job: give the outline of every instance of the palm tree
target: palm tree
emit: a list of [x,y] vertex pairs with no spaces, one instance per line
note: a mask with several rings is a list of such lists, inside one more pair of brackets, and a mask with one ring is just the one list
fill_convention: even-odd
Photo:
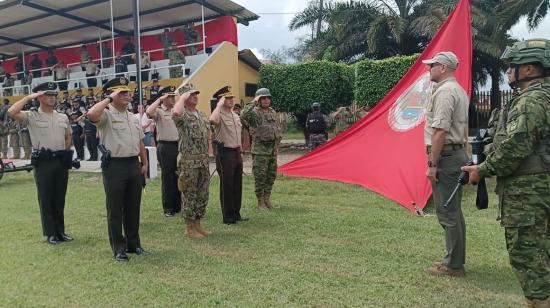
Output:
[[507,31],[520,20],[521,17],[526,16],[528,25],[531,30],[537,27],[547,14],[550,7],[550,0],[505,0],[497,7],[496,14],[500,25],[503,30]]

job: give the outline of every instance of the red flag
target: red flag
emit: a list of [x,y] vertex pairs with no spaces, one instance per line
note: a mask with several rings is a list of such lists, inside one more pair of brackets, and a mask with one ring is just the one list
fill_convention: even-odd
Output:
[[427,65],[423,64],[422,60],[431,58],[437,53],[443,51],[452,51],[458,56],[459,64],[455,78],[470,96],[471,88],[472,40],[470,22],[470,0],[461,0],[419,58],[400,81],[380,103],[363,119],[329,142],[313,151],[281,167],[277,170],[284,175],[322,179],[358,184],[383,195],[414,212],[414,203],[419,208],[423,208],[431,194],[431,185],[425,175],[427,167],[427,156],[423,139],[425,115],[424,109],[431,87]]

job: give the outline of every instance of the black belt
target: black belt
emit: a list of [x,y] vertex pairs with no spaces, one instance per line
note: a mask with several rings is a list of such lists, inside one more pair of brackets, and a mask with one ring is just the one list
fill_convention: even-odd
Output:
[[[442,151],[449,150],[458,150],[464,148],[464,145],[462,144],[444,144],[442,148]],[[429,146],[426,146],[426,150],[428,154],[431,153],[431,145],[427,145]]]
[[223,150],[226,151],[230,152],[235,151],[241,150],[240,149],[240,147],[234,148],[224,147]]
[[110,160],[112,161],[129,162],[138,161],[138,156],[132,156],[130,157],[111,157]]
[[158,143],[161,144],[174,145],[178,145],[178,141],[167,141],[159,140]]

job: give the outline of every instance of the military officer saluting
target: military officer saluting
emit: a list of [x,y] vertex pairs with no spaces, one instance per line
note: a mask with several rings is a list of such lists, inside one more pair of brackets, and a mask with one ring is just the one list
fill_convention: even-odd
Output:
[[260,88],[256,92],[254,101],[246,105],[241,115],[241,119],[245,125],[251,128],[252,136],[252,147],[251,152],[253,156],[253,164],[252,171],[254,176],[255,186],[255,193],[258,198],[258,209],[268,209],[272,208],[270,200],[271,191],[276,178],[277,164],[277,149],[281,139],[282,133],[281,127],[277,120],[276,112],[270,107],[272,100],[269,89],[265,88]]
[[[64,241],[71,241],[72,237],[65,233],[64,216],[65,200],[68,178],[68,171],[72,163],[71,138],[71,132],[67,116],[59,113],[54,110],[57,94],[57,83],[49,82],[40,84],[33,89],[33,93],[20,100],[8,109],[9,115],[15,120],[28,127],[33,149],[33,157],[34,173],[40,209],[43,233],[46,237],[49,244],[58,244]],[[39,110],[22,111],[25,104],[36,98],[40,104]]]
[[109,238],[112,250],[117,261],[128,261],[127,253],[143,254],[144,250],[141,246],[139,234],[140,208],[142,188],[142,184],[147,174],[148,164],[145,147],[143,141],[144,135],[138,118],[127,110],[130,99],[127,79],[123,77],[117,78],[107,81],[102,90],[109,93],[108,97],[92,107],[87,114],[88,119],[98,127],[102,144],[108,152],[103,153],[102,164],[103,181],[105,190]]
[[175,104],[175,86],[169,86],[164,88],[159,92],[161,96],[157,99],[147,108],[146,112],[147,116],[155,121],[158,141],[157,152],[161,168],[162,190],[162,203],[165,217],[172,217],[177,213],[181,212],[181,199],[177,184],[178,179],[176,175],[177,167],[178,143],[178,132],[175,124],[172,118],[172,109]]
[[209,122],[205,115],[197,109],[199,91],[192,84],[188,84],[179,89],[180,96],[172,112],[174,121],[178,130],[179,140],[178,170],[179,172],[178,187],[181,192],[183,211],[183,215],[185,219],[187,234],[193,238],[201,238],[211,233],[201,228],[200,221],[205,214],[206,207],[208,203],[209,191],[208,135],[209,129]]
[[242,125],[239,116],[233,112],[234,102],[234,96],[229,85],[219,90],[214,94],[214,98],[218,99],[218,103],[210,118],[210,122],[214,127],[214,137],[216,149],[216,165],[220,179],[220,201],[222,210],[223,220],[224,224],[234,224],[238,221],[245,221],[249,219],[241,217],[240,213],[242,197],[242,181],[243,163],[241,151],[242,151]]

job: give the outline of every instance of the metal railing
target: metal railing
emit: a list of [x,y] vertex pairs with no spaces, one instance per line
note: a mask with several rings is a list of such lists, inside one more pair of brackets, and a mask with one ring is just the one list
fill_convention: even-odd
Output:
[[[67,83],[68,86],[72,82],[80,84],[82,83],[79,81],[86,81],[93,78],[110,79],[109,77],[119,76],[122,75],[130,80],[130,75],[137,73],[137,70],[132,70],[130,71],[115,73],[104,73],[97,75],[91,76],[85,77],[87,76],[82,77],[65,79],[57,80],[51,80],[58,84],[63,83]],[[13,90],[11,95],[3,95],[6,96],[12,96],[16,93],[19,93],[19,95],[27,95],[30,91],[30,85],[19,85],[21,86],[4,87],[0,86],[0,94],[5,93],[4,90]],[[185,64],[179,64],[175,65],[170,65],[146,69],[142,69],[141,72],[148,72],[163,69],[177,68],[181,68],[183,73],[183,77],[186,77],[185,72]]]

